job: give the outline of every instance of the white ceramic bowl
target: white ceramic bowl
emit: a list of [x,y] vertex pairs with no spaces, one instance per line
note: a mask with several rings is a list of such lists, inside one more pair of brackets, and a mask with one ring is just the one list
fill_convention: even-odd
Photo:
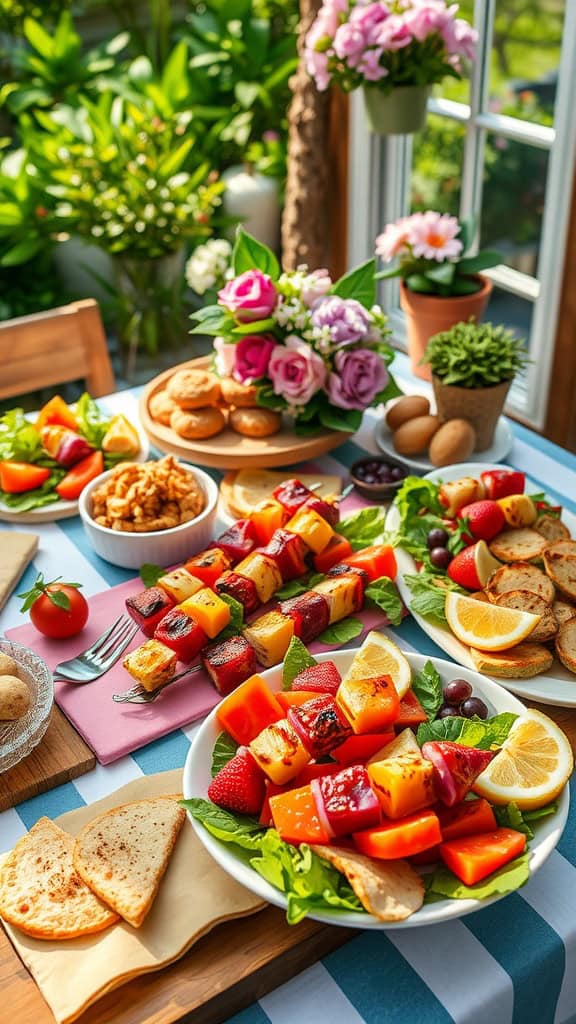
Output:
[[87,537],[98,555],[112,564],[129,569],[138,569],[145,563],[152,563],[164,566],[169,566],[183,561],[207,547],[212,540],[217,511],[218,487],[209,475],[201,469],[180,463],[194,477],[206,496],[206,505],[202,513],[194,519],[173,528],[143,533],[119,532],[95,523],[91,516],[93,490],[109,478],[113,470],[101,474],[88,484],[81,493],[79,501],[79,511]]

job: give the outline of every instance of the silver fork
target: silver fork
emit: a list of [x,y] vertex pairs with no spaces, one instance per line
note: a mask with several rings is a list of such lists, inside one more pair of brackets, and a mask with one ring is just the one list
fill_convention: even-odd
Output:
[[147,704],[154,702],[165,688],[180,679],[201,669],[203,665],[197,664],[187,669],[176,675],[164,684],[152,691],[148,691],[143,688],[141,684],[136,684],[127,690],[112,696],[113,702],[120,703]]
[[112,624],[87,650],[73,658],[58,664],[53,671],[54,679],[58,681],[64,681],[75,684],[83,684],[91,682],[106,673],[119,658],[136,634],[139,627],[127,616],[122,613]]

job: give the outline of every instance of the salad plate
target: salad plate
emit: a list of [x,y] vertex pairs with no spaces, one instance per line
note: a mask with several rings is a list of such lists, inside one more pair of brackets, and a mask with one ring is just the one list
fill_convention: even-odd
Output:
[[[558,706],[576,707],[576,678],[556,658],[550,670],[527,679],[493,679],[500,686],[526,700]],[[464,668],[473,668],[473,663],[467,646],[457,639],[450,629],[432,623],[410,608],[411,592],[404,579],[406,575],[416,574],[418,570],[413,556],[403,548],[396,548],[395,552],[398,566],[397,587],[406,606],[423,631],[437,644],[439,648]],[[453,481],[466,476],[477,477],[481,472],[513,468],[502,464],[472,462],[436,469],[422,477],[436,483]],[[395,506],[391,504],[386,519],[386,530],[393,534],[399,525],[399,513]],[[576,516],[563,508],[562,520],[576,538]],[[526,478],[526,494],[538,493],[542,490],[537,483]]]
[[[380,921],[366,912],[346,911],[335,908],[311,912],[309,916],[323,923],[345,927],[377,930],[420,927],[459,918],[489,905],[503,896],[496,895],[483,899],[441,899],[428,903],[406,920],[394,923]],[[250,866],[249,853],[232,844],[219,841],[188,813],[189,820],[201,842],[220,867],[241,884],[263,899],[283,909],[288,908],[285,897]],[[211,777],[212,750],[221,731],[215,710],[210,713],[194,738],[185,763],[183,775],[183,793],[185,799],[197,797],[206,799]],[[531,874],[538,870],[557,845],[567,820],[569,805],[569,796],[567,785],[559,798],[557,812],[536,822],[535,837],[529,846]],[[474,671],[466,669],[459,674],[471,683],[475,695],[485,701],[490,716],[504,712],[523,713],[524,707],[517,699],[494,682]],[[445,683],[454,676],[454,665],[447,661],[404,652],[413,671],[420,671],[430,659]],[[344,650],[316,655],[317,661],[333,660],[342,676],[348,669],[357,650]],[[282,665],[262,672],[262,676],[272,691],[277,693],[282,687]]]
[[[393,446],[392,434],[383,417],[377,422],[374,432],[374,438],[379,449],[386,455],[419,474],[426,474],[433,469],[433,465],[425,455],[413,456],[400,455]],[[483,451],[474,453],[470,456],[470,461],[475,463],[475,472],[479,471],[479,464],[486,462],[496,463],[506,458],[514,444],[514,437],[512,429],[506,418],[501,416],[497,424],[492,445]]]

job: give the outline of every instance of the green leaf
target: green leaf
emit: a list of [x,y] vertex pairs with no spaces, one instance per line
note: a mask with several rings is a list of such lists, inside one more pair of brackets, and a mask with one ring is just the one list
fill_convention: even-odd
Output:
[[68,595],[58,590],[48,591],[46,595],[52,603],[58,608],[68,611],[70,610],[70,599]]
[[266,831],[255,819],[234,814],[216,806],[212,802],[199,798],[178,801],[196,820],[200,821],[209,832],[221,841],[232,843],[249,850],[255,850],[259,848]]
[[251,108],[259,97],[261,91],[261,87],[259,83],[253,82],[240,81],[235,84],[234,91],[236,97],[241,107],[247,110]]
[[427,715],[429,720],[434,720],[443,702],[443,689],[441,677],[432,662],[428,660],[420,672],[414,674],[411,687]]
[[319,415],[321,424],[327,429],[339,431],[354,432],[358,430],[362,421],[362,411],[353,409],[347,410],[336,408],[329,406],[325,406],[320,409]]
[[382,610],[393,625],[399,625],[402,619],[403,609],[403,604],[395,583],[388,577],[384,576],[368,584],[365,590],[365,599],[367,606],[374,605]]
[[146,588],[155,586],[159,578],[165,574],[166,570],[157,564],[151,563],[144,563],[139,570],[140,577]]
[[457,265],[458,275],[477,274],[484,270],[497,265],[502,262],[502,254],[495,250],[483,250],[474,256],[461,259]]
[[292,580],[287,582],[275,592],[275,599],[285,600],[299,595],[306,592],[309,588],[309,587],[298,580]]
[[54,47],[53,37],[36,21],[28,17],[24,19],[23,25],[24,35],[30,44],[40,55],[48,60],[52,59]]
[[282,686],[283,690],[290,690],[293,682],[297,675],[306,668],[311,667],[317,663],[316,659],[311,655],[306,647],[299,638],[293,636],[291,640],[285,656],[283,665]]
[[218,597],[230,606],[231,614],[230,623],[217,634],[216,641],[221,641],[240,634],[244,624],[244,608],[242,604],[230,595],[221,592]]
[[386,515],[385,509],[381,506],[372,506],[361,509],[342,520],[338,525],[338,533],[348,539],[354,551],[382,542],[384,535]]
[[222,731],[217,738],[213,749],[212,756],[211,774],[213,778],[217,775],[220,770],[233,758],[237,751],[239,744],[227,733]]
[[375,282],[376,262],[373,258],[364,263],[345,274],[333,285],[331,292],[343,299],[353,298],[369,309],[376,302],[376,286]]
[[240,324],[232,329],[232,334],[244,335],[250,335],[263,333],[274,329],[276,325],[275,321],[271,318],[267,318],[267,319]]
[[502,746],[512,726],[518,716],[511,713],[505,712],[493,717],[483,720],[475,716],[471,719],[455,716],[421,724],[418,729],[417,739],[420,746],[429,741],[439,741],[446,740],[481,749],[489,749]]
[[511,802],[504,806],[493,805],[492,807],[498,826],[510,828],[525,834],[530,841],[534,836],[534,833],[530,826],[525,819],[522,813],[515,802]]
[[6,267],[18,266],[27,262],[44,247],[45,243],[43,239],[39,237],[30,237],[14,245],[5,252],[0,260],[0,265]]
[[530,874],[529,861],[530,857],[529,853],[525,853],[510,862],[494,873],[475,885],[467,886],[463,883],[445,866],[437,867],[427,883],[426,896],[429,893],[453,899],[474,899],[483,900],[496,895],[503,895],[514,891],[522,886],[529,880]]
[[437,283],[447,285],[451,285],[455,274],[455,264],[447,262],[439,265],[428,270],[426,270],[425,275],[428,280]]
[[360,620],[353,618],[347,618],[339,622],[336,622],[331,625],[318,636],[318,641],[326,645],[345,644],[359,636],[364,629],[363,624]]
[[234,273],[238,275],[253,269],[258,269],[276,280],[280,274],[280,267],[277,258],[271,249],[261,243],[240,226],[237,229],[235,244],[233,251],[232,262]]
[[427,275],[423,274],[412,274],[406,278],[406,285],[410,291],[418,293],[425,293],[432,294],[437,292],[437,289],[431,281],[429,281]]

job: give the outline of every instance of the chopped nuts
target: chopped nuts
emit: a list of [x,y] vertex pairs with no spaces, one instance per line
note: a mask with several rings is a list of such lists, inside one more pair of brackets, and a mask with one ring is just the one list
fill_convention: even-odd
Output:
[[206,499],[194,475],[180,465],[174,456],[169,455],[156,462],[134,463],[122,463],[115,468],[109,478],[92,492],[92,516],[96,524],[121,532],[150,532],[172,528],[196,518],[205,508]]

